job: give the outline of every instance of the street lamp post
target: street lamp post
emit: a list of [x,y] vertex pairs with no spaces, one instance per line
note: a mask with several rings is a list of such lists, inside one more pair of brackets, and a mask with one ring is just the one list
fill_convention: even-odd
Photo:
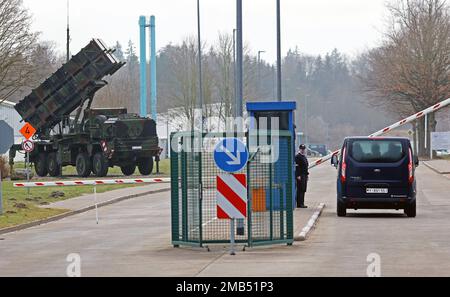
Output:
[[280,0],[277,0],[277,9],[276,7],[277,13],[277,86],[278,84],[277,97],[278,101],[282,102],[282,71],[281,66],[282,68],[281,53],[281,15]]
[[305,95],[305,144],[309,145],[309,137],[308,116],[308,103],[309,95]]
[[237,10],[236,17],[236,26],[237,30],[236,41],[236,49],[237,71],[237,99],[236,118],[243,118],[243,45],[242,12],[242,0],[237,0],[236,3]]
[[202,70],[202,58],[201,37],[201,33],[200,12],[200,0],[197,0],[197,11],[198,31],[198,50],[199,78],[199,108],[201,111],[201,116],[200,114],[201,119],[200,130],[202,134],[204,129],[203,124],[204,120],[203,109],[203,101]]
[[233,61],[234,79],[234,111],[235,117],[237,114],[238,99],[237,96],[237,74],[236,55],[236,37],[237,29],[233,29]]

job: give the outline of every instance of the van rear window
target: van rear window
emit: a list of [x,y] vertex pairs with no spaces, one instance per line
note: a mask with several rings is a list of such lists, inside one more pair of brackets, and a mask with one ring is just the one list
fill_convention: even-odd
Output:
[[394,163],[398,162],[404,158],[406,154],[400,141],[390,140],[359,140],[353,142],[351,146],[350,155],[355,161],[363,163]]

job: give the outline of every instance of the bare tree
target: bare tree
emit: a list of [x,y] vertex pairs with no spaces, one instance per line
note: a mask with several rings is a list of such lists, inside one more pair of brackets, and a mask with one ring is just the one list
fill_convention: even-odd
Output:
[[34,67],[30,67],[30,61],[37,38],[37,34],[31,31],[31,17],[29,13],[23,6],[23,0],[0,0],[0,101],[3,101],[12,96],[23,87],[29,86],[33,86],[33,75]]
[[105,88],[98,92],[95,98],[94,106],[98,107],[102,106],[115,107],[126,107],[128,111],[138,113],[139,109],[139,104],[140,96],[139,90],[140,86],[139,75],[139,61],[135,51],[135,45],[129,40],[128,46],[124,54],[121,49],[122,47],[117,41],[115,48],[117,57],[127,63],[119,71],[112,76],[107,78],[108,84]]
[[233,112],[234,92],[234,86],[235,76],[234,78],[233,40],[231,34],[219,34],[218,42],[213,53],[215,58],[215,62],[217,66],[215,80],[215,85],[220,102],[220,108],[219,115],[223,121],[232,116]]
[[[374,99],[373,103],[380,106],[385,105],[385,109],[393,109],[404,116],[412,111],[417,112],[449,97],[450,93],[450,22],[449,7],[445,0],[400,0],[387,6],[391,16],[390,27],[385,35],[385,39],[382,46],[369,52],[367,57],[369,70],[364,79],[366,90],[372,93]],[[431,114],[429,118],[429,134],[425,135],[425,123],[423,118],[418,124],[419,142],[419,155],[429,155],[423,141],[426,137],[430,138],[430,132],[435,131],[436,126],[435,115]]]
[[195,124],[195,113],[198,94],[198,53],[196,40],[192,37],[187,37],[180,46],[170,46],[166,47],[166,53],[169,57],[171,84],[167,94],[173,105],[172,107],[181,107],[184,116],[188,121],[192,130],[194,130]]
[[41,83],[53,73],[57,70],[58,67],[62,65],[62,62],[59,58],[57,53],[55,49],[55,43],[48,41],[44,41],[38,43],[32,47],[32,51],[29,60],[29,67],[31,67],[30,77],[30,82],[27,84],[33,87]]

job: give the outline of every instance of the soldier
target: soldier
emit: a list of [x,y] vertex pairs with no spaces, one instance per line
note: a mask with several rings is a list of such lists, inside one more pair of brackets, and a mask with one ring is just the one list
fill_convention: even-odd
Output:
[[305,194],[307,191],[307,187],[309,175],[309,164],[306,155],[306,147],[303,143],[299,148],[299,152],[296,156],[296,173],[297,195],[297,208],[307,208],[304,202],[305,198]]

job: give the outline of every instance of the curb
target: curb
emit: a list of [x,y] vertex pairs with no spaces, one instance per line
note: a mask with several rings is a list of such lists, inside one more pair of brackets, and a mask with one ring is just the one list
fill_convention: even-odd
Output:
[[426,162],[422,162],[425,166],[437,173],[443,175],[450,174],[450,172],[442,172],[438,170],[427,162],[425,161]]
[[[59,215],[36,221],[16,226],[0,229],[0,235],[14,232],[22,230],[56,221],[79,214],[87,212],[93,210],[97,207],[94,205],[77,210],[67,212]],[[148,195],[161,193],[168,192],[172,189],[169,188],[168,189],[164,189],[152,191],[145,192],[143,193],[126,196],[113,199],[100,203],[96,206],[99,208],[100,208],[114,204],[124,201]]]
[[313,215],[301,232],[296,238],[295,236],[295,241],[303,241],[307,240],[308,235],[310,234],[314,226],[315,227],[317,223],[317,222],[321,215],[326,205],[323,203],[321,203],[317,208],[316,212]]

